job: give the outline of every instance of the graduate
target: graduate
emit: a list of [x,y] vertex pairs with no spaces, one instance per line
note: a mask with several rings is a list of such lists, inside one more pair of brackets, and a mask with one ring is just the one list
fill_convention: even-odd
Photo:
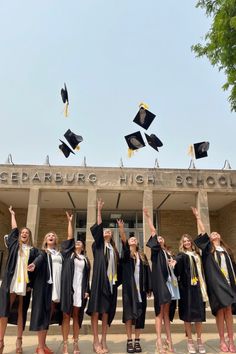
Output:
[[[209,301],[212,313],[216,318],[216,322],[220,339],[220,351],[225,352],[236,353],[236,348],[233,337],[233,318],[232,314],[236,314],[236,289],[235,264],[232,252],[222,239],[220,234],[216,232],[211,232],[210,236],[206,233],[204,225],[196,208],[192,207],[193,214],[196,217],[198,229],[201,233],[195,241],[196,246],[202,250],[202,259],[206,280]],[[226,326],[228,337],[228,341],[225,340],[224,325]]]
[[[202,331],[202,322],[206,321],[205,305],[208,299],[201,258],[199,252],[190,235],[184,234],[181,238],[179,248],[180,253],[175,258],[177,262],[174,271],[178,279],[180,298],[178,303],[179,317],[183,322],[184,320],[186,334],[188,339],[187,348],[189,354],[194,354],[197,352],[201,354],[207,353],[201,339]],[[197,335],[197,349],[195,346],[192,336],[192,323],[195,323],[195,328]]]
[[[162,354],[166,353],[166,347],[169,352],[175,352],[172,342],[170,327],[170,320],[172,321],[174,317],[176,302],[180,297],[179,292],[177,279],[174,273],[173,269],[176,263],[176,262],[172,257],[165,244],[165,240],[162,236],[158,236],[155,228],[153,224],[148,210],[144,208],[143,211],[151,231],[151,236],[146,245],[147,247],[151,248],[152,274],[152,284],[154,299],[154,306],[156,318],[155,319],[155,323],[157,338],[156,344],[158,353]],[[162,342],[161,334],[162,328],[162,320],[164,324],[167,338],[164,346]]]
[[[29,267],[30,271],[35,272],[35,279],[33,288],[32,307],[30,325],[30,331],[38,331],[38,346],[36,350],[37,354],[49,354],[53,352],[48,348],[46,344],[46,338],[48,329],[50,324],[61,324],[62,320],[62,313],[60,310],[61,284],[61,275],[63,258],[58,249],[58,237],[55,232],[51,231],[45,235],[40,254]],[[72,223],[71,222],[70,218],[68,218],[68,224]]]
[[28,274],[28,265],[35,259],[38,254],[38,250],[33,247],[31,230],[25,227],[18,230],[15,213],[10,205],[9,211],[11,215],[11,224],[12,230],[10,234],[5,238],[6,246],[8,250],[8,256],[2,282],[0,289],[0,353],[3,353],[4,343],[4,337],[7,325],[9,323],[17,325],[16,353],[22,353],[22,336],[25,326],[30,299],[31,294],[32,280],[31,274]]
[[[104,203],[100,198],[97,204],[97,223],[91,227],[91,232],[94,239],[92,246],[94,260],[92,281],[91,286],[91,291],[88,305],[87,314],[91,316],[91,322],[93,334],[93,349],[95,353],[107,353],[109,352],[106,341],[107,331],[107,326],[110,326],[114,317],[116,310],[118,278],[118,269],[119,255],[112,236],[112,231],[109,229],[103,229],[102,218],[101,213]],[[102,319],[102,334],[101,341],[99,341],[98,332],[98,320]]]
[[90,263],[88,259],[85,255],[85,244],[83,240],[74,241],[73,232],[72,224],[73,216],[66,212],[68,220],[68,236],[67,240],[62,242],[61,247],[61,251],[63,258],[63,264],[61,278],[61,309],[63,313],[62,331],[63,339],[63,353],[68,354],[68,338],[70,327],[70,318],[73,317],[73,354],[79,354],[80,352],[78,344],[79,336],[79,331],[81,327],[85,308],[89,294],[89,285]]
[[[119,228],[119,233],[122,241],[123,251],[121,260],[122,268],[122,292],[123,314],[123,322],[126,326],[127,340],[127,353],[138,353],[143,352],[140,343],[140,332],[145,326],[145,319],[147,303],[147,296],[151,297],[151,273],[148,261],[146,255],[142,252],[139,249],[137,238],[133,235],[127,240],[124,228],[124,223],[122,219],[117,220]],[[132,325],[135,325],[135,335],[134,344],[132,338]]]

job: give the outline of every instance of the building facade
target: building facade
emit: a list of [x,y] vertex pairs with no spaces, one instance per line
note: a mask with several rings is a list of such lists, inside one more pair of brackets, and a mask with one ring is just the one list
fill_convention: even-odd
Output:
[[183,233],[187,233],[193,236],[197,234],[196,222],[191,211],[191,206],[196,206],[199,210],[207,231],[214,230],[218,231],[233,250],[236,251],[236,171],[228,170],[166,169],[85,167],[14,165],[0,165],[0,251],[5,249],[3,238],[10,230],[10,215],[8,209],[9,205],[13,205],[19,227],[27,226],[31,229],[35,245],[40,247],[45,234],[50,231],[56,231],[60,241],[67,237],[67,221],[65,211],[70,210],[75,213],[74,226],[75,237],[85,238],[88,256],[92,258],[91,246],[92,242],[90,227],[96,222],[96,204],[98,198],[102,198],[104,202],[103,217],[104,225],[113,229],[116,242],[120,248],[116,219],[121,217],[124,221],[127,234],[134,231],[139,240],[140,246],[144,248],[149,235],[149,229],[143,217],[143,207],[147,208],[152,216],[155,225],[159,233],[165,237],[169,246],[177,252],[179,240]]

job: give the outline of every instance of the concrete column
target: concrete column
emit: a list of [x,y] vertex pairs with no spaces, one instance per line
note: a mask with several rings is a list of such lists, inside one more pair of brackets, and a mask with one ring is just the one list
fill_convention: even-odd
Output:
[[96,207],[97,205],[97,190],[88,190],[87,203],[87,216],[86,235],[86,248],[88,257],[92,262],[93,258],[92,252],[91,247],[93,240],[91,233],[90,228],[96,221],[97,217]]
[[[152,220],[153,222],[153,194],[152,190],[144,190],[143,197],[143,208],[146,208],[149,212]],[[150,229],[146,220],[145,216],[143,214],[143,240],[144,248],[145,252],[147,252],[146,243],[148,240],[150,236]]]
[[[201,219],[205,227],[207,233],[210,234],[210,223],[209,212],[208,201],[208,197],[207,192],[203,190],[199,190],[199,191],[196,198],[196,207],[198,210],[200,214]],[[199,229],[198,232],[199,234]]]
[[40,209],[40,189],[36,187],[31,187],[30,190],[28,206],[27,221],[27,227],[31,230],[33,239],[34,245],[37,246],[38,230],[39,223]]

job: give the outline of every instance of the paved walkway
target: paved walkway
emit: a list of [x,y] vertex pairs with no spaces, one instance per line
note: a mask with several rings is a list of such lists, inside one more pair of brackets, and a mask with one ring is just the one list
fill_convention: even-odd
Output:
[[[111,353],[118,354],[126,354],[126,338],[125,334],[117,335],[113,334],[108,336],[108,345]],[[141,338],[141,344],[143,349],[143,353],[150,354],[156,353],[155,342],[155,334],[144,334]],[[210,334],[204,334],[204,339],[206,347],[207,353],[210,354],[220,353],[218,346],[219,343],[217,335],[212,333]],[[80,335],[80,346],[81,354],[89,354],[93,353],[92,348],[92,335]],[[62,341],[61,336],[49,334],[47,343],[50,348],[53,349],[55,354],[62,353]],[[183,334],[177,333],[179,334],[173,334],[173,340],[176,351],[176,353],[181,354],[187,354],[186,345],[186,341],[183,337]],[[34,354],[37,343],[37,340],[36,336],[28,336],[30,335],[24,337],[24,354]],[[15,338],[12,336],[5,336],[5,343],[4,354],[11,354],[15,353]],[[69,353],[73,353],[72,340],[71,338],[70,343]]]

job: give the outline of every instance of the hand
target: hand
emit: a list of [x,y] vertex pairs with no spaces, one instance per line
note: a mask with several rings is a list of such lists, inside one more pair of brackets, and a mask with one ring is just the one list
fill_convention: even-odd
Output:
[[143,212],[146,217],[149,218],[150,216],[149,212],[147,208],[143,208]]
[[104,203],[100,197],[97,202],[98,211],[99,209],[101,211],[104,205]]
[[29,272],[33,272],[34,271],[36,266],[34,265],[36,264],[32,263],[28,265],[27,269]]
[[117,219],[117,221],[118,227],[123,229],[124,227],[124,221],[121,219]]
[[168,259],[168,265],[172,268],[174,268],[177,262],[177,261],[172,258]]
[[13,209],[12,210],[12,206],[10,206],[9,209],[10,214],[14,216],[15,216],[15,213]]
[[192,207],[191,208],[193,213],[197,219],[200,218],[199,213],[197,209],[198,208]]
[[72,222],[73,218],[73,214],[72,213],[70,214],[67,210],[66,213],[68,222]]
[[86,300],[89,296],[89,293],[85,293],[84,297]]

